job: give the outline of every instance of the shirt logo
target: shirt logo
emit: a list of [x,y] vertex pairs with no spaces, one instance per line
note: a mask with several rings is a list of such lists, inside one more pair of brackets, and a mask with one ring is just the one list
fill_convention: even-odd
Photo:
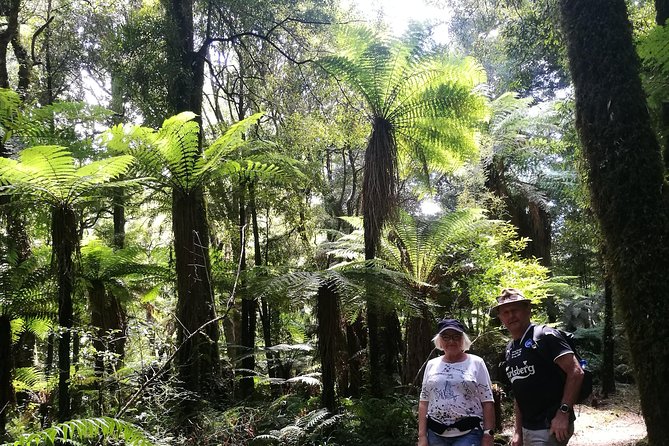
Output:
[[535,374],[535,365],[528,365],[527,361],[523,361],[523,366],[517,365],[514,367],[507,367],[507,375],[511,382],[512,383],[518,380],[525,379]]

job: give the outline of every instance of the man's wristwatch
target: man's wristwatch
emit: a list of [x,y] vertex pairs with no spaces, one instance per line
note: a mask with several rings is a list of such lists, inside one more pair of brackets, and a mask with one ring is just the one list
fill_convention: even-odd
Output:
[[483,434],[487,434],[494,437],[494,433],[495,433],[493,429],[485,429],[484,431],[483,429]]
[[571,409],[571,408],[568,404],[564,403],[562,403],[559,408],[559,411],[565,414],[569,413]]

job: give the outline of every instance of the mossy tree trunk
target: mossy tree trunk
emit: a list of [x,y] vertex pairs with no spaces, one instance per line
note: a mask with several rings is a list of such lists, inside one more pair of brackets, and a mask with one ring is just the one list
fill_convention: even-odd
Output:
[[633,44],[631,29],[624,0],[560,0],[561,11],[576,99],[576,124],[587,161],[592,203],[605,239],[615,296],[623,316],[640,393],[642,410],[651,446],[666,444],[666,421],[669,417],[669,392],[658,391],[658,385],[666,381],[666,372],[669,367],[669,351],[666,346],[669,333],[669,275],[669,216],[667,210],[667,185],[664,181],[665,171],[658,142],[651,126],[645,96],[639,77],[639,62]]
[[615,380],[615,374],[614,351],[615,346],[614,339],[614,320],[613,297],[613,291],[611,281],[607,274],[604,285],[604,318],[602,363],[601,376],[602,394],[606,396],[616,391]]

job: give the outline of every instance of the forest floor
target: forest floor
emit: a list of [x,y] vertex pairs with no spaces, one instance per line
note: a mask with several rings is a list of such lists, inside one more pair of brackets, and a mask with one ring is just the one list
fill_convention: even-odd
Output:
[[[575,424],[575,433],[569,442],[569,446],[633,446],[646,436],[646,429],[641,413],[638,393],[634,385],[617,383],[617,392],[605,399],[595,396],[591,405],[576,405],[577,417]],[[511,427],[509,426],[504,433],[511,434]]]

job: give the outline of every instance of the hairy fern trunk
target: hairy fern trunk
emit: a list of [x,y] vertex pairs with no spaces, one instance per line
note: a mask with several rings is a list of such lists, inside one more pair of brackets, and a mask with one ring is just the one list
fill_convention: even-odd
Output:
[[172,210],[177,286],[177,312],[178,324],[177,341],[180,349],[177,356],[178,374],[186,389],[196,392],[210,393],[218,372],[219,364],[218,347],[219,331],[217,323],[209,323],[216,317],[215,306],[210,276],[211,269],[209,254],[209,235],[204,198],[202,188],[196,187],[188,194],[178,189],[174,189]]
[[71,361],[70,357],[71,335],[74,320],[72,296],[74,284],[74,261],[73,257],[76,251],[78,243],[77,219],[74,211],[68,205],[56,205],[52,212],[51,232],[58,287],[58,321],[61,331],[58,343],[58,367],[59,371],[58,394],[58,420],[62,422],[71,419],[70,394],[70,373]]
[[329,281],[320,285],[317,294],[317,318],[318,324],[317,328],[319,353],[321,365],[322,381],[321,405],[334,413],[337,406],[337,398],[335,390],[337,365],[338,340],[341,338],[340,327],[340,319],[339,296],[334,287],[333,282]]
[[424,308],[420,315],[413,315],[408,318],[406,332],[406,350],[403,383],[411,389],[416,389],[420,387],[422,382],[423,371],[422,366],[428,360],[433,348],[430,342],[433,330],[433,325],[427,308]]
[[669,278],[669,218],[665,172],[658,142],[651,126],[646,100],[639,76],[639,61],[633,45],[631,29],[624,0],[560,0],[561,12],[568,48],[570,67],[575,88],[577,127],[587,160],[592,202],[606,241],[607,254],[616,299],[623,315],[639,389],[642,409],[651,446],[666,444],[666,421],[669,417],[669,392],[658,390],[658,385],[666,381],[666,372],[669,367],[669,352],[666,342],[669,337]]

